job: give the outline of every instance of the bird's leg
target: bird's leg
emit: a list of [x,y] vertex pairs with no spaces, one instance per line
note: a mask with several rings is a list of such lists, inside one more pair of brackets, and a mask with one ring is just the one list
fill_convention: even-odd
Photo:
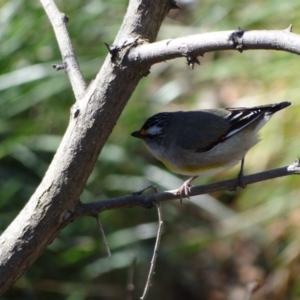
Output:
[[244,177],[243,172],[244,164],[245,156],[241,161],[241,166],[237,179],[236,187],[246,188],[247,185],[246,185],[244,181]]
[[182,199],[185,198],[189,198],[191,183],[194,179],[198,177],[199,176],[194,176],[184,182],[181,187],[177,190],[176,194],[180,196],[180,201],[182,205]]

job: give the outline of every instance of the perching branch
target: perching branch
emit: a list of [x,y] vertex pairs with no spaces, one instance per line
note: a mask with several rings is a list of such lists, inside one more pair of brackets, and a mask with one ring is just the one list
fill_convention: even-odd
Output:
[[[66,27],[67,17],[59,11],[52,0],[40,0],[53,26],[62,55],[62,63],[70,79],[77,102],[72,108],[69,125],[57,152],[41,183],[24,208],[0,237],[0,294],[4,293],[27,269],[70,221],[81,216],[94,215],[108,209],[113,209],[128,206],[151,206],[154,200],[159,202],[178,198],[173,191],[149,196],[133,195],[81,205],[78,201],[98,157],[114,126],[140,80],[148,74],[150,66],[158,62],[182,56],[186,57],[191,68],[197,61],[195,57],[209,51],[235,49],[239,51],[251,49],[277,49],[299,54],[300,44],[299,35],[284,31],[257,31],[243,32],[242,30],[198,35],[154,43],[161,25],[169,10],[175,7],[171,0],[131,0],[122,25],[113,44],[113,54],[108,55],[95,79],[87,89],[76,58]],[[284,168],[245,177],[245,184],[297,173]],[[191,189],[191,195],[235,188],[235,179],[220,183]]]
[[[131,207],[140,206],[145,208],[149,208],[153,207],[153,203],[179,199],[179,196],[176,194],[177,190],[163,192],[147,195],[136,193],[130,195],[104,200],[102,200],[86,204],[78,203],[77,207],[71,217],[73,219],[83,216],[95,216],[95,214],[100,213],[107,210],[116,209],[127,207]],[[300,175],[300,167],[299,160],[295,160],[290,166],[280,168],[245,176],[244,177],[244,181],[246,185],[285,176],[294,175]],[[219,191],[234,190],[236,187],[236,179],[232,179],[205,185],[195,186],[190,189],[190,195],[193,196],[211,193]]]
[[[120,46],[116,61],[112,62],[110,55],[108,55],[94,81],[85,92],[83,97],[84,84],[77,72],[76,79],[72,80],[72,86],[78,82],[81,87],[75,94],[78,100],[71,110],[70,123],[59,147],[41,183],[24,208],[0,237],[0,294],[4,293],[42,253],[64,227],[68,224],[91,172],[101,151],[115,124],[130,98],[138,83],[148,71],[148,67],[138,67],[125,65],[124,57],[128,50],[133,44],[127,42],[139,39],[154,42],[162,22],[171,8],[169,0],[154,0],[150,1],[138,0],[132,0],[129,4],[123,23],[114,43]],[[70,67],[74,62],[74,69],[80,72],[72,49],[66,40],[67,34],[65,26],[65,18],[56,8],[52,0],[41,0],[56,31],[60,29],[65,33],[57,34],[64,62]]]

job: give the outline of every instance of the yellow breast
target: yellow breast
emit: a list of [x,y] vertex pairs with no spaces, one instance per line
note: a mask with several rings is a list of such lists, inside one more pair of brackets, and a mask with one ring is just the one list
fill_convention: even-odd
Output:
[[190,176],[203,175],[212,175],[220,173],[232,167],[232,165],[217,164],[208,166],[199,166],[183,165],[181,166],[173,165],[168,162],[164,160],[161,160],[166,167],[171,171],[178,174],[186,175]]

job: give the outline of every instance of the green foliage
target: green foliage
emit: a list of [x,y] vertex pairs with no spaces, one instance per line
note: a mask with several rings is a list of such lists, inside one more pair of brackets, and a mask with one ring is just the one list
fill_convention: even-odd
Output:
[[[298,115],[300,110],[297,56],[287,53],[261,50],[257,51],[207,53],[200,59],[201,65],[190,71],[183,58],[152,66],[150,75],[141,81],[102,152],[81,198],[85,202],[128,194],[154,182],[161,190],[177,188],[185,178],[178,178],[171,174],[149,154],[140,142],[131,138],[130,133],[138,129],[149,116],[160,111],[236,106],[250,106],[289,100],[293,106],[277,114],[262,131],[263,140],[247,154],[245,172],[250,173],[290,164],[299,154],[298,129],[300,125]],[[262,277],[274,284],[278,278],[284,292],[280,299],[289,293],[292,299],[299,297],[299,283],[293,265],[298,266],[300,249],[295,243],[299,226],[299,177],[287,177],[253,185],[242,191],[218,193],[214,195],[199,197],[192,202],[163,204],[165,226],[154,280],[149,299],[216,299],[227,291],[236,292],[256,277]],[[68,124],[69,112],[74,100],[70,85],[64,71],[56,72],[51,68],[52,63],[61,63],[61,57],[51,25],[38,1],[0,1],[0,230],[4,230],[23,207],[40,182],[56,150]],[[117,299],[124,298],[127,272],[133,258],[137,255],[135,299],[142,294],[153,249],[157,218],[156,211],[135,208],[106,212],[100,215],[113,256],[108,260],[95,220],[83,217],[64,229],[38,260],[2,299]],[[293,23],[295,32],[300,32],[300,1],[236,1],[186,1],[181,10],[172,10],[160,30],[158,40],[199,33],[234,29],[240,27],[246,30],[260,29],[281,30]],[[104,42],[112,43],[125,14],[127,1],[77,0],[59,0],[56,5],[71,18],[67,26],[85,77],[89,82],[99,70],[107,52]],[[237,168],[213,178],[200,178],[195,183],[205,183],[236,176]],[[277,286],[270,291],[267,286],[262,288],[256,299],[264,299],[282,292]]]

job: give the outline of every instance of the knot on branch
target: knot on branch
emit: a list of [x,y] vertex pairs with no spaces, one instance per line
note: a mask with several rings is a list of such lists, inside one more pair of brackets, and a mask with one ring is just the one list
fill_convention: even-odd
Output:
[[62,63],[64,64],[52,64],[52,67],[58,71],[66,69],[67,67],[66,63]]
[[132,47],[135,47],[144,43],[148,43],[148,40],[144,40],[139,38],[133,38],[124,41],[118,45],[116,44],[109,45],[108,43],[104,43],[106,46],[108,50],[111,55],[111,62],[116,63],[118,62],[116,61],[122,62],[125,56]]
[[109,45],[108,43],[104,42],[104,43],[106,46],[108,50],[111,55],[111,62],[115,62],[117,55],[121,48],[119,46],[115,45]]
[[[192,49],[188,43],[184,43],[180,45],[180,51],[182,56],[185,57],[186,57],[187,64],[191,69],[195,69],[194,68],[195,63],[199,65],[200,65],[200,62],[198,58],[193,54],[193,50]],[[168,44],[171,42],[169,41],[166,43]],[[203,54],[198,54],[201,56],[203,56]]]
[[188,66],[193,70],[194,69],[194,65],[195,63],[199,65],[200,65],[200,61],[199,60],[196,56],[190,55],[189,55],[186,57]]
[[[139,196],[143,194],[146,191],[150,189],[153,189],[154,191],[154,193],[158,193],[158,190],[156,186],[154,185],[150,185],[136,192],[132,193],[133,196]],[[152,198],[147,198],[145,202],[144,200],[141,206],[149,209],[157,205],[155,200],[150,199]]]
[[62,19],[63,23],[67,24],[69,21],[69,16],[63,13],[62,14]]
[[244,49],[243,46],[243,36],[245,31],[239,27],[238,28],[238,29],[232,33],[229,37],[229,41],[233,48],[237,50],[241,53],[242,53]]

